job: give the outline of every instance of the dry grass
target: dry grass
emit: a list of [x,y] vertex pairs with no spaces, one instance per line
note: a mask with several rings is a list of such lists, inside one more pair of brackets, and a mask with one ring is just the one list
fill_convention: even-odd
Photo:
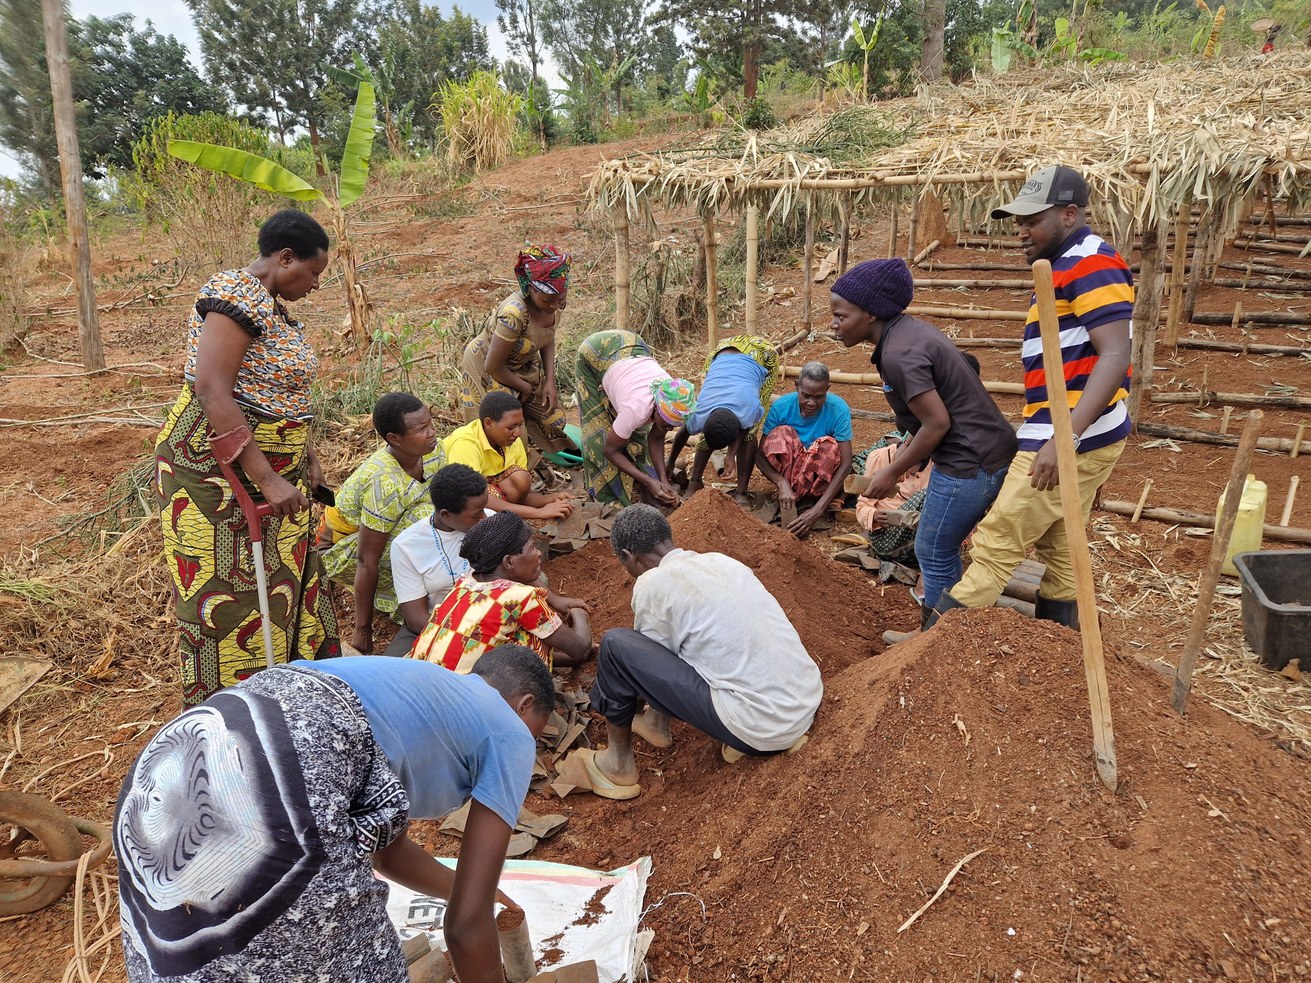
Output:
[[448,160],[453,167],[479,172],[497,167],[509,159],[522,97],[501,88],[495,74],[490,72],[476,72],[467,83],[446,82],[438,94],[436,107],[440,112],[448,144]]
[[631,214],[639,216],[652,200],[692,205],[703,211],[736,210],[753,201],[772,215],[803,207],[812,194],[802,183],[818,179],[832,184],[813,194],[822,213],[831,212],[840,194],[857,206],[885,202],[904,188],[931,185],[971,223],[982,222],[994,202],[1016,192],[1024,176],[1055,161],[1079,167],[1089,180],[1099,211],[1098,221],[1119,243],[1143,226],[1167,219],[1187,197],[1217,210],[1222,232],[1229,234],[1258,190],[1289,198],[1295,210],[1311,199],[1311,52],[1289,49],[1274,55],[1160,65],[1110,63],[1095,67],[1076,65],[976,79],[973,84],[924,86],[915,97],[878,104],[863,112],[880,115],[882,130],[915,134],[894,146],[876,147],[857,160],[844,159],[832,148],[829,117],[817,116],[734,147],[705,146],[607,161],[594,173],[588,196],[600,210],[625,201]]

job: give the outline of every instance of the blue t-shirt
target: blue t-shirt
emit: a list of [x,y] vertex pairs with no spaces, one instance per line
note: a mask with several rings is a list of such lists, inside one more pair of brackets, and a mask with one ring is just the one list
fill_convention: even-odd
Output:
[[808,447],[821,437],[830,436],[839,442],[852,440],[851,411],[843,399],[832,393],[828,393],[818,413],[809,418],[804,417],[800,410],[798,394],[794,391],[781,397],[774,402],[766,418],[763,430],[765,437],[778,426],[790,426],[795,429],[804,447]]
[[494,812],[513,829],[530,783],[537,749],[530,731],[497,691],[477,675],[457,674],[437,664],[421,660],[356,656],[317,661],[298,661],[290,664],[340,678],[356,693],[364,709],[375,738],[411,798],[411,818],[434,819],[446,815],[472,797]]
[[742,429],[751,429],[765,414],[758,395],[767,375],[767,369],[750,356],[736,351],[725,351],[714,357],[698,392],[695,409],[685,420],[689,434],[698,434],[703,431],[707,419],[714,410],[724,408],[731,410],[737,418]]

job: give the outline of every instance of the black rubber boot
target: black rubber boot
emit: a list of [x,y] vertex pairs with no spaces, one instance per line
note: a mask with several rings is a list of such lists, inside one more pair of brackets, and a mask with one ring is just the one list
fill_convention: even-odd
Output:
[[1079,623],[1077,601],[1073,600],[1053,600],[1038,594],[1035,605],[1035,619],[1049,620],[1078,631]]
[[925,608],[921,629],[926,631],[934,626],[942,615],[953,609],[960,609],[966,607],[945,591],[939,594],[938,600],[932,608]]

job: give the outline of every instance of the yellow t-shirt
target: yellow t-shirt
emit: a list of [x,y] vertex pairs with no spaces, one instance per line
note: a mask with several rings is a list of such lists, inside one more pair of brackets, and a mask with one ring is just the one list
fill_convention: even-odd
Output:
[[481,420],[475,420],[458,428],[442,440],[447,464],[465,464],[489,479],[496,477],[515,467],[527,470],[527,453],[522,439],[518,438],[503,451],[492,446],[486,435]]

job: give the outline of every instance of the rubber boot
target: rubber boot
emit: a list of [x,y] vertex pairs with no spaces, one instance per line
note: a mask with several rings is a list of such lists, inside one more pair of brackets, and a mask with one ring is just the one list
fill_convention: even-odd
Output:
[[932,610],[921,603],[920,608],[921,617],[920,627],[909,631],[885,631],[882,636],[883,642],[887,645],[893,645],[899,642],[915,637],[924,631]]
[[927,610],[921,629],[926,631],[934,626],[942,615],[953,609],[962,609],[966,607],[945,591],[939,594],[938,600],[932,608]]
[[1079,623],[1077,601],[1073,600],[1056,600],[1037,595],[1035,606],[1035,619],[1049,620],[1078,631]]

